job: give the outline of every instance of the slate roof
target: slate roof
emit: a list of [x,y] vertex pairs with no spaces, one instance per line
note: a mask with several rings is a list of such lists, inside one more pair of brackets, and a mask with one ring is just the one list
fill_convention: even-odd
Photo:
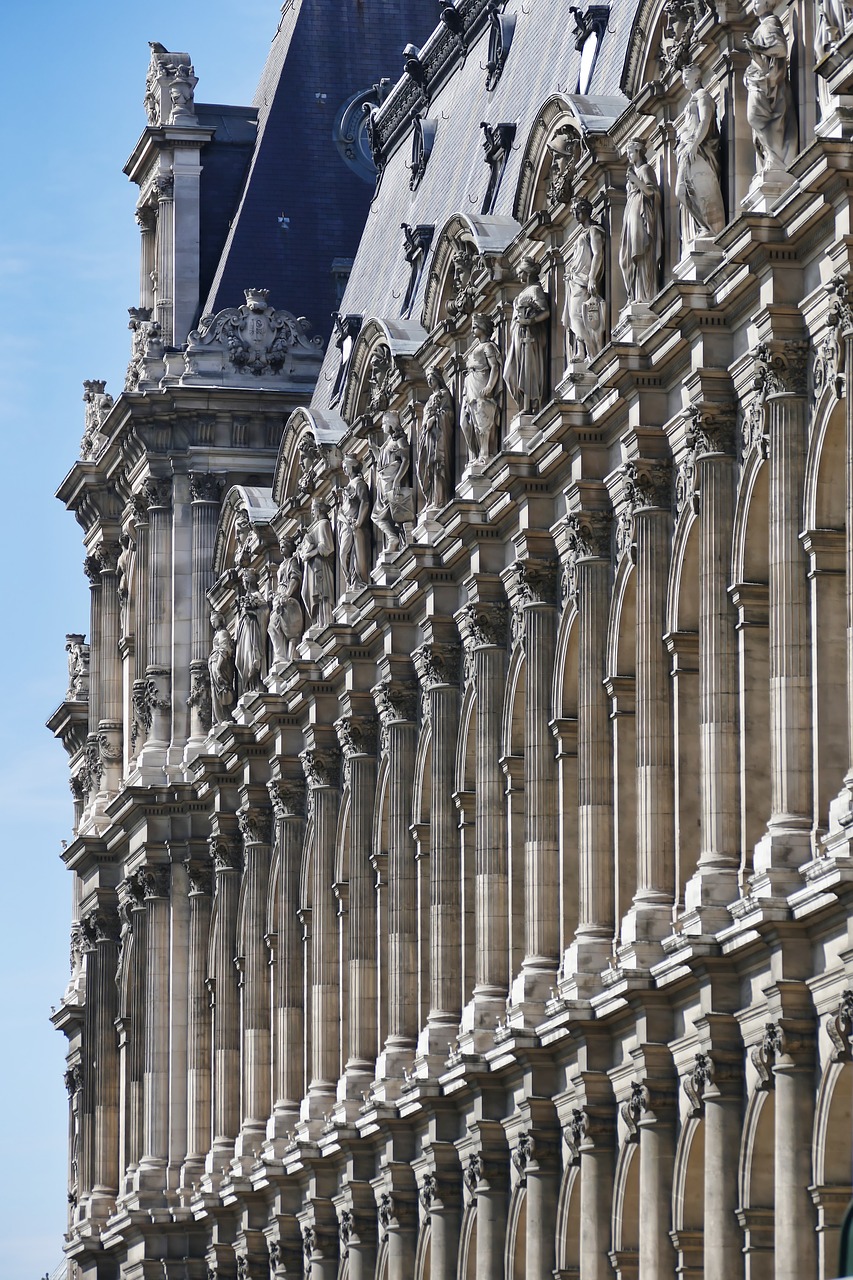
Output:
[[[489,34],[485,30],[433,99],[427,114],[438,122],[433,148],[422,179],[414,194],[409,187],[411,128],[390,156],[370,211],[341,307],[342,312],[389,319],[399,316],[409,276],[401,224],[435,226],[430,254],[434,254],[441,229],[455,212],[478,218],[490,173],[485,162],[481,122],[517,124],[515,140],[500,186],[493,214],[511,218],[526,140],[542,104],[556,92],[576,92],[581,55],[575,48],[572,19],[563,0],[509,0],[506,11],[518,14],[513,41],[501,78],[493,92],[486,91],[484,69]],[[610,24],[602,40],[587,93],[591,95],[617,95],[638,0],[611,0]],[[340,358],[334,343],[328,349],[312,403],[319,408],[329,404]],[[411,312],[412,318],[420,318],[430,263],[428,259]]]
[[[241,304],[245,287],[268,287],[273,305],[307,317],[325,340],[331,330],[330,314],[338,306],[332,267],[335,259],[351,259],[355,254],[373,189],[347,167],[333,143],[333,122],[345,101],[385,77],[396,80],[402,64],[401,52],[405,44],[424,40],[434,21],[434,6],[421,0],[286,0],[256,95],[257,133],[242,193],[230,206],[236,209],[220,260],[210,280],[203,313]],[[278,220],[289,219],[286,230]],[[229,170],[226,186],[234,179]]]

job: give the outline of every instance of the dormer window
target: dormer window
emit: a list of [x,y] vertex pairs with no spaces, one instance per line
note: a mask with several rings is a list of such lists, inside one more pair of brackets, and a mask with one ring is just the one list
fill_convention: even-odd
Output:
[[607,29],[610,10],[609,5],[593,4],[582,10],[574,5],[569,8],[575,19],[575,47],[581,54],[580,66],[576,92],[583,95],[588,92],[603,37]]

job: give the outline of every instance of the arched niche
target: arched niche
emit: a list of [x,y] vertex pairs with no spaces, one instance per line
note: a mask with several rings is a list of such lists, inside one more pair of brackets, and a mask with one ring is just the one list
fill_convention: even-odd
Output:
[[557,1212],[556,1247],[556,1274],[563,1280],[580,1276],[580,1191],[579,1168],[577,1164],[570,1164],[565,1169],[561,1183]]
[[215,580],[227,570],[234,567],[238,538],[242,536],[247,516],[249,529],[256,542],[256,546],[266,545],[274,540],[270,526],[278,508],[270,488],[257,486],[235,485],[226,494],[222,504],[214,546],[213,571]]
[[477,1204],[475,1195],[466,1203],[461,1226],[457,1273],[460,1280],[476,1280],[477,1260]]
[[853,1064],[845,1060],[829,1062],[823,1074],[818,1091],[813,1140],[813,1184],[810,1190],[816,1205],[819,1261],[818,1274],[821,1280],[834,1276],[838,1255],[840,1228],[844,1213],[851,1196],[851,1172],[850,1135],[853,1122]]
[[288,418],[280,446],[273,480],[272,497],[277,507],[281,507],[286,501],[298,493],[300,480],[309,473],[315,484],[328,469],[336,469],[339,463],[338,446],[348,427],[341,415],[333,410],[320,410],[299,406]]
[[749,1278],[773,1275],[775,1201],[775,1093],[771,1090],[754,1090],[747,1106],[744,1122],[738,1168],[739,1204],[738,1217],[744,1232],[744,1253],[746,1257],[746,1273]]
[[612,1251],[610,1257],[613,1268],[619,1280],[632,1280],[637,1275],[639,1263],[639,1232],[640,1198],[639,1147],[637,1142],[626,1141],[621,1146],[615,1171],[611,1226]]
[[526,1262],[527,1232],[527,1193],[526,1186],[520,1184],[514,1189],[510,1203],[505,1246],[505,1280],[526,1280],[527,1271]]
[[[460,287],[470,291],[471,305],[462,309],[471,312],[475,309],[472,276],[484,269],[487,275],[494,275],[494,266],[522,228],[513,217],[490,215],[476,216],[456,213],[445,224],[436,239],[432,262],[425,286],[421,330],[426,335],[447,318],[447,303],[451,298],[459,296]],[[460,254],[466,256],[465,264],[459,260]]]
[[414,1276],[415,1280],[431,1280],[432,1271],[431,1266],[431,1219],[427,1216],[422,1223],[418,1236],[415,1259]]
[[[536,212],[557,206],[565,202],[559,195],[567,192],[567,187],[561,180],[564,169],[549,146],[559,139],[558,147],[568,153],[576,150],[575,167],[588,149],[579,124],[568,99],[562,95],[556,94],[549,97],[539,110],[526,139],[513,206],[513,216],[520,225],[524,225]],[[549,194],[549,186],[553,183],[553,188]],[[570,160],[569,153],[563,159]]]
[[820,529],[843,528],[846,520],[846,439],[845,404],[838,399],[832,386],[828,386],[822,391],[814,410],[806,464],[803,527],[807,529]]
[[365,320],[354,343],[347,377],[340,399],[340,412],[345,422],[351,426],[364,414],[380,413],[389,406],[391,397],[401,382],[411,375],[415,355],[428,336],[415,320],[377,318],[373,317]]
[[673,1240],[679,1256],[678,1273],[684,1276],[702,1274],[704,1250],[704,1177],[705,1141],[704,1118],[694,1115],[687,1118],[680,1131],[674,1165],[672,1199]]
[[663,37],[667,22],[669,0],[642,0],[637,8],[628,41],[620,84],[624,93],[632,99],[648,84],[661,78]]

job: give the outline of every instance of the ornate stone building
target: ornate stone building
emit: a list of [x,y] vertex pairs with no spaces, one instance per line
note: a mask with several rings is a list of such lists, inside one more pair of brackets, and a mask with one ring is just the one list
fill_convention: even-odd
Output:
[[[406,49],[401,79],[354,96],[336,120],[342,160],[375,174],[376,190],[327,349],[249,277],[242,307],[215,292],[235,271],[236,220],[209,279],[217,309],[198,321],[202,271],[193,255],[208,137],[187,56],[152,52],[151,122],[129,166],[141,189],[143,284],[126,390],[115,400],[88,382],[84,448],[59,495],[83,524],[92,602],[90,637],[69,636],[69,692],[49,724],[69,751],[74,802],[72,976],[54,1021],[69,1038],[69,1275],[76,1280],[369,1280],[797,1279],[834,1276],[838,1227],[850,1194],[853,1111],[853,205],[853,13],[843,1],[619,0],[569,10],[558,0],[443,0],[434,33]],[[316,220],[344,196],[333,175],[317,185]],[[326,288],[331,264],[317,253],[309,264]]]

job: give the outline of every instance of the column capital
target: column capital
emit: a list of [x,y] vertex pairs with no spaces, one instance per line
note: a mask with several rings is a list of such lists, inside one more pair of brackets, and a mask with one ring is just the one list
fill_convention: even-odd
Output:
[[768,1091],[774,1087],[776,1073],[784,1073],[811,1068],[814,1048],[814,1037],[800,1020],[785,1019],[766,1023],[761,1040],[750,1050],[750,1059],[758,1077],[755,1088],[759,1091]]
[[274,816],[277,821],[295,818],[304,818],[306,805],[306,781],[303,773],[303,777],[280,777],[271,779],[267,785]]
[[341,717],[333,723],[344,759],[348,761],[355,756],[375,757],[378,744],[378,724],[375,717],[350,714]]
[[102,538],[95,546],[92,551],[92,556],[96,562],[100,575],[116,574],[118,569],[118,560],[122,550],[120,542],[116,539]]
[[401,722],[412,722],[416,720],[418,700],[418,687],[414,680],[395,678],[389,676],[378,682],[372,690],[376,704],[377,710],[383,729],[387,729],[391,724]]
[[460,643],[434,642],[425,644],[413,652],[412,657],[419,682],[424,693],[428,693],[431,689],[441,686],[458,687],[461,671],[461,648]]
[[770,397],[785,395],[805,396],[807,387],[807,362],[809,350],[809,341],[769,338],[759,343],[753,353],[755,369],[754,376],[754,385],[760,396]]
[[562,540],[564,547],[561,587],[561,599],[563,604],[578,597],[578,565],[589,561],[610,562],[612,553],[613,512],[609,509],[572,510],[566,517]]
[[191,503],[205,503],[218,504],[221,498],[223,485],[222,478],[216,474],[190,471],[188,476],[189,480]]
[[688,410],[690,420],[685,436],[687,444],[697,458],[710,454],[734,455],[735,443],[736,413],[733,406],[725,404],[713,404],[705,401],[691,403]]
[[149,510],[156,509],[170,509],[172,496],[172,477],[149,477],[143,482],[142,491]]
[[213,865],[211,861],[195,859],[188,857],[183,863],[188,878],[190,895],[211,895],[213,886]]
[[217,833],[210,836],[208,841],[215,870],[219,872],[234,871],[240,871],[242,867],[242,855],[238,846],[221,834]]
[[637,458],[626,462],[621,469],[626,508],[633,517],[640,511],[648,509],[670,509],[672,492],[672,464],[669,458]]
[[328,787],[333,788],[339,786],[340,772],[340,751],[328,745],[322,748],[315,748],[307,749],[300,753],[299,758],[302,764],[307,784],[311,790]]
[[145,899],[160,898],[166,898],[170,897],[171,873],[171,867],[169,863],[146,863],[138,869],[139,880]]
[[272,827],[272,816],[270,811],[255,804],[247,803],[238,810],[236,815],[241,836],[245,847],[254,844],[268,845],[271,841]]
[[455,618],[465,652],[470,652],[477,648],[492,647],[505,648],[507,643],[508,607],[506,601],[484,602],[470,602],[457,612]]
[[111,904],[100,903],[87,911],[81,918],[81,927],[83,950],[94,951],[99,943],[119,944],[120,938],[120,923],[117,908]]

